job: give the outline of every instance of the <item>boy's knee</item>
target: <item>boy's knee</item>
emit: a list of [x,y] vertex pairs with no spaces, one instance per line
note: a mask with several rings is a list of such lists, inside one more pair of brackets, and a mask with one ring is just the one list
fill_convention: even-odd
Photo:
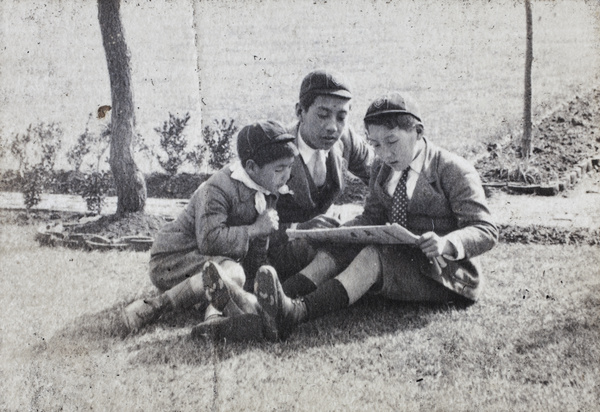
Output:
[[379,259],[379,248],[375,245],[368,245],[361,250],[360,254],[367,258],[371,259],[374,258]]
[[230,260],[225,260],[219,264],[227,276],[228,276],[229,280],[235,283],[241,287],[243,287],[246,280],[245,272],[241,264]]

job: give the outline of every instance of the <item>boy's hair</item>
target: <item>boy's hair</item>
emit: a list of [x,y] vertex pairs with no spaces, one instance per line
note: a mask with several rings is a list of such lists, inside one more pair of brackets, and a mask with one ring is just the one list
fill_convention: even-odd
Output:
[[237,148],[238,156],[244,168],[249,160],[253,160],[259,167],[263,167],[264,165],[283,158],[294,157],[298,154],[298,150],[294,144],[295,137],[287,132],[285,128],[278,122],[270,120],[259,122],[246,126],[238,133],[237,142]]
[[409,97],[403,97],[399,92],[392,92],[373,101],[368,108],[364,119],[365,129],[372,125],[381,125],[391,129],[398,127],[403,130],[409,130],[418,125],[423,126],[418,108],[414,102]]
[[328,95],[345,99],[351,99],[352,95],[347,81],[342,75],[334,71],[325,69],[317,69],[306,75],[302,82],[299,95],[299,103],[302,109],[307,111],[319,95]]

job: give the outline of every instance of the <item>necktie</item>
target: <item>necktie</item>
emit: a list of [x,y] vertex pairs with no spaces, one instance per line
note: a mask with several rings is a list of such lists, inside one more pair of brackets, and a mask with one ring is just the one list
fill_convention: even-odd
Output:
[[391,223],[397,223],[404,227],[408,226],[407,225],[408,203],[407,189],[406,186],[408,174],[410,166],[403,171],[400,179],[399,180],[393,195],[391,219]]
[[317,187],[320,187],[324,185],[326,180],[326,153],[322,150],[316,150],[313,158],[314,160],[312,170],[312,177],[314,182]]

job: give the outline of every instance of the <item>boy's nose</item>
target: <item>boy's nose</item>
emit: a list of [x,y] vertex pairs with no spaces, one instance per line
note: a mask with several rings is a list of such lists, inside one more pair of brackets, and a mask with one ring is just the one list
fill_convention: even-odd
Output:
[[327,126],[326,124],[326,129],[329,133],[333,133],[337,132],[338,129],[337,124],[335,121],[328,121]]

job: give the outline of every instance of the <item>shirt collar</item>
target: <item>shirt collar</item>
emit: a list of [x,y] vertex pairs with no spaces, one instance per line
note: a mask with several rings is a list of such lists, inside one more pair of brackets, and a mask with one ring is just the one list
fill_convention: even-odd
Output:
[[[314,149],[309,146],[304,140],[300,132],[300,128],[298,128],[298,135],[297,144],[299,152],[305,164],[309,164],[309,163],[315,154],[318,149]],[[326,156],[329,152],[329,150],[322,150]]]
[[242,165],[240,161],[236,161],[230,166],[231,174],[231,178],[238,181],[242,183],[250,189],[255,190],[266,195],[270,195],[272,193],[253,181],[246,171]]
[[420,152],[416,157],[410,164],[410,169],[418,174],[420,174],[424,164],[425,156],[425,145],[423,142],[421,145]]

